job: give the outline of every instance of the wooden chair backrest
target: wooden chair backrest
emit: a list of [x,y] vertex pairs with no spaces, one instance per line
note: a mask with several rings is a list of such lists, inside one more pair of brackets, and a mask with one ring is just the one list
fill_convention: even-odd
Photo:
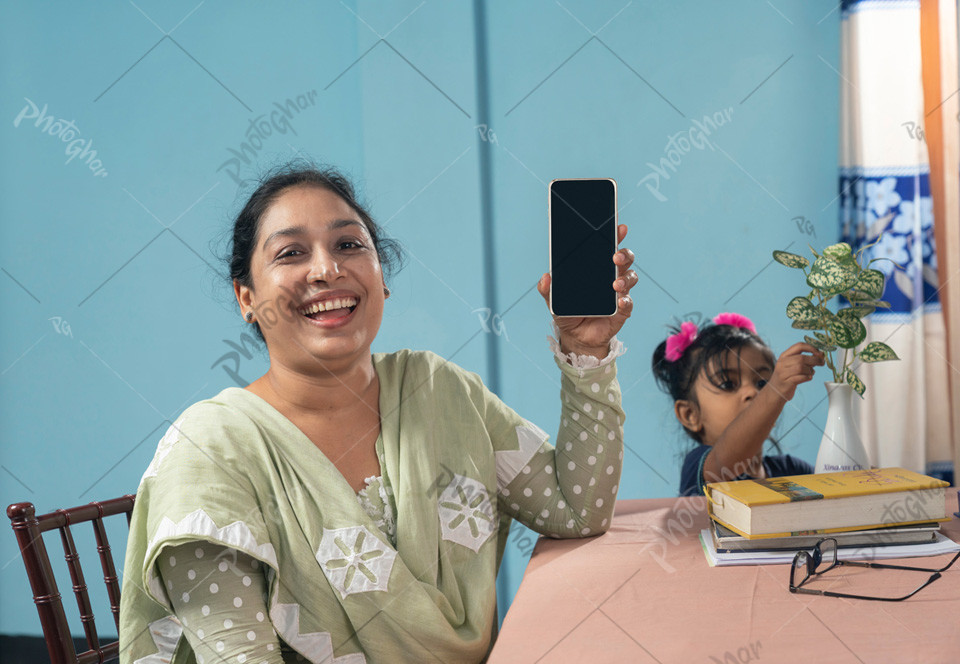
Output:
[[[97,664],[119,659],[119,642],[100,643],[85,579],[71,528],[86,521],[92,524],[107,592],[115,625],[119,632],[120,586],[103,519],[110,516],[125,514],[129,524],[135,496],[127,495],[119,498],[56,511],[37,517],[34,505],[28,502],[11,504],[6,510],[16,536],[39,615],[43,633],[52,664]],[[59,530],[65,558],[77,603],[88,650],[80,653],[76,651],[56,581],[42,535],[54,529]]]

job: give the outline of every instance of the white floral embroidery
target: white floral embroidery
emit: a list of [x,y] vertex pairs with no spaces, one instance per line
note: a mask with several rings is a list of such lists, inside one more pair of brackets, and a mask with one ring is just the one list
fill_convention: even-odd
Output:
[[144,473],[141,479],[141,484],[149,477],[156,476],[160,465],[163,460],[169,453],[172,449],[174,445],[180,441],[181,430],[180,429],[184,421],[183,416],[170,426],[159,442],[156,452],[150,464]]
[[168,616],[148,624],[151,636],[157,648],[156,653],[135,660],[134,664],[168,664],[170,661],[183,631],[180,621],[175,616]]
[[548,435],[533,423],[526,422],[515,427],[519,448],[515,450],[507,450],[495,452],[498,487],[501,490],[508,486],[528,463],[533,456],[548,439]]
[[367,661],[362,653],[353,653],[334,658],[334,651],[330,632],[322,632],[300,633],[300,606],[296,604],[286,604],[276,603],[270,610],[271,621],[278,632],[289,645],[306,658],[310,662],[316,664],[363,664]]
[[438,501],[438,509],[443,539],[460,544],[477,552],[483,544],[497,530],[498,518],[486,488],[482,483],[459,474],[455,474],[452,480],[440,495]]
[[320,545],[315,556],[332,586],[340,592],[342,599],[353,593],[375,591],[387,591],[390,574],[397,554],[395,550],[385,544],[363,525],[337,529],[324,529]]
[[386,535],[392,544],[396,547],[396,518],[392,507],[393,497],[393,491],[391,487],[385,484],[382,476],[372,476],[365,479],[366,486],[356,493],[359,504],[366,514],[370,516],[382,533]]

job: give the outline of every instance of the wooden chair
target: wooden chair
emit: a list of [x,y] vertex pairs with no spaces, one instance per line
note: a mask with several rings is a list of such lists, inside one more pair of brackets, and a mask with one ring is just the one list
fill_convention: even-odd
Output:
[[[34,505],[28,502],[12,504],[6,509],[16,536],[39,615],[43,633],[52,664],[97,664],[119,659],[119,642],[100,643],[79,556],[70,527],[83,522],[92,523],[104,578],[115,624],[119,632],[120,587],[103,519],[112,515],[126,514],[128,527],[135,496],[128,495],[118,498],[67,509],[61,509],[36,517]],[[59,530],[66,560],[77,601],[88,650],[78,653],[75,647],[42,534],[55,529]]]

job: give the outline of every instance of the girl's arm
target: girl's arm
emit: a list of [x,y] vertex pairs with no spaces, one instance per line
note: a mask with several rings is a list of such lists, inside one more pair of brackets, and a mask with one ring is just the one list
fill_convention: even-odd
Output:
[[779,417],[786,402],[793,398],[797,385],[811,380],[815,366],[824,365],[823,353],[807,343],[798,343],[785,350],[778,360],[770,380],[758,393],[749,405],[726,428],[707,455],[703,467],[703,482],[710,482],[732,480],[744,473],[754,476],[762,474],[762,447]]

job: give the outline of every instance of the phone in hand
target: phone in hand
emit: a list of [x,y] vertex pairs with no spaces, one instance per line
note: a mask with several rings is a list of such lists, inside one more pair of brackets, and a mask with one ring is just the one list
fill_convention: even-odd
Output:
[[617,249],[617,220],[616,183],[612,178],[599,179],[555,179],[549,185],[549,244],[551,281],[550,294],[550,310],[556,316],[611,316],[617,312],[617,292],[612,288],[618,272],[612,259]]

